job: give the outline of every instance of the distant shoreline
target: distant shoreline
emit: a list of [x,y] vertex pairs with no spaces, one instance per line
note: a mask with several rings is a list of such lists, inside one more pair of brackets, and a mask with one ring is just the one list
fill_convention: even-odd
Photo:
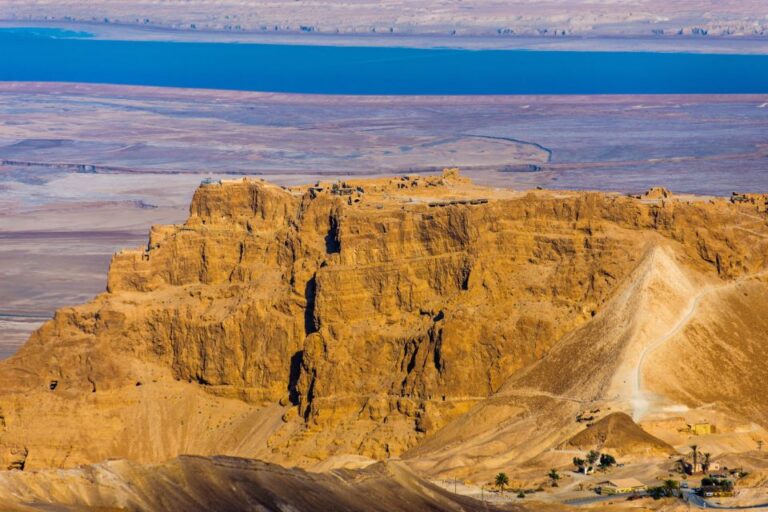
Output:
[[32,20],[0,20],[0,28],[57,28],[77,32],[88,32],[94,39],[109,40],[195,42],[241,43],[293,45],[398,47],[419,49],[440,48],[479,50],[597,51],[681,53],[753,54],[768,54],[768,37],[746,36],[700,36],[572,35],[563,36],[493,35],[460,35],[388,33],[325,33],[292,31],[270,32],[180,29],[158,26],[145,26],[137,24]]

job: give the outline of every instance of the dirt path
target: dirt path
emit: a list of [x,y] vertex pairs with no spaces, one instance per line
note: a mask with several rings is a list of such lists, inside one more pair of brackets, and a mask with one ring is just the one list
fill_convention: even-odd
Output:
[[730,282],[715,286],[708,286],[692,297],[685,312],[673,327],[665,334],[657,340],[646,347],[641,354],[640,358],[634,372],[634,388],[632,401],[633,411],[633,419],[636,423],[650,411],[652,398],[650,393],[645,389],[642,376],[643,372],[643,366],[649,354],[656,350],[682,331],[688,324],[695,314],[702,299],[706,296],[716,291],[735,286],[744,281],[766,275],[768,271],[763,271],[755,274],[751,274]]
[[563,395],[559,395],[543,391],[531,389],[517,389],[512,391],[506,392],[503,394],[506,396],[537,397],[544,397],[556,400],[570,401],[582,404],[590,403],[594,400],[587,400]]
[[643,366],[648,355],[657,349],[683,330],[695,314],[701,300],[704,296],[719,288],[710,286],[705,288],[693,297],[690,301],[683,315],[673,327],[660,338],[646,347],[641,354],[639,361],[635,369],[634,388],[632,401],[633,409],[633,418],[636,423],[648,413],[651,406],[651,396],[645,388],[644,390],[642,375]]

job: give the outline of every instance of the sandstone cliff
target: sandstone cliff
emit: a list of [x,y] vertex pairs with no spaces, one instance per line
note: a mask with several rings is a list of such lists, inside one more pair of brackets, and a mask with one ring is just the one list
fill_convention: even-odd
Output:
[[[413,449],[452,421],[478,423],[472,412],[510,389],[522,389],[521,374],[548,393],[563,393],[589,374],[591,361],[571,351],[572,365],[555,350],[578,338],[581,349],[590,350],[584,334],[602,321],[603,308],[616,307],[617,297],[655,249],[663,246],[670,259],[705,281],[730,282],[761,271],[766,265],[766,216],[753,202],[648,196],[640,199],[613,194],[539,191],[527,193],[477,187],[451,170],[442,176],[365,181],[287,188],[247,179],[201,185],[194,197],[184,225],[152,227],[147,247],[118,253],[112,261],[106,292],[85,305],[59,310],[14,357],[0,364],[0,466],[63,467],[120,456],[150,463],[184,453],[240,455],[309,466],[334,454],[352,453],[380,459]],[[606,398],[612,375],[589,380],[590,399]],[[764,419],[768,404],[754,405]]]

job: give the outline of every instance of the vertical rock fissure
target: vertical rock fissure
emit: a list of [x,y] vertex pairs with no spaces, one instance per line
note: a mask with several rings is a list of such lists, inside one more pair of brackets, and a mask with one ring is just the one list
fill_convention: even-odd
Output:
[[299,380],[301,374],[303,361],[304,351],[300,350],[293,354],[290,359],[289,380],[288,386],[289,400],[292,405],[299,405],[300,401],[300,393],[298,388]]
[[306,283],[304,292],[306,303],[304,314],[304,323],[305,337],[315,332],[317,332],[318,328],[315,317],[316,293],[316,275],[313,275],[311,279]]
[[341,244],[339,234],[339,221],[337,216],[332,213],[329,217],[329,226],[327,234],[325,238],[326,251],[328,254],[339,253],[341,249]]
[[439,375],[442,375],[444,367],[441,350],[442,350],[442,328],[438,328],[434,325],[430,332],[430,336],[434,344],[433,357],[433,364]]
[[311,414],[312,409],[312,405],[314,398],[314,391],[316,379],[316,374],[313,369],[312,373],[306,396],[306,405],[302,415],[305,421],[309,421]]

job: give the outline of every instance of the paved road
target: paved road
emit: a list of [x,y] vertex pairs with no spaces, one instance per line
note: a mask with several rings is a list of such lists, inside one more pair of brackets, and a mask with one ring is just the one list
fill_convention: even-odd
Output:
[[[697,495],[692,490],[683,490],[683,497],[685,501],[691,505],[700,509],[727,510],[753,510],[764,509],[768,510],[768,503],[756,505],[744,506],[724,506],[712,503]],[[564,503],[568,505],[577,506],[589,505],[613,500],[616,501],[623,501],[633,495],[629,494],[605,495],[597,495],[589,497],[567,500]],[[639,496],[647,496],[647,493],[640,493]]]
[[768,509],[768,503],[745,506],[723,506],[712,503],[697,495],[694,492],[690,491],[684,491],[684,499],[690,504],[701,509],[728,510],[745,510]]
[[647,493],[643,492],[641,493],[632,493],[609,495],[597,495],[589,497],[569,500],[564,501],[565,504],[577,506],[584,505],[588,505],[612,500],[617,501],[623,501],[635,494],[646,497]]

